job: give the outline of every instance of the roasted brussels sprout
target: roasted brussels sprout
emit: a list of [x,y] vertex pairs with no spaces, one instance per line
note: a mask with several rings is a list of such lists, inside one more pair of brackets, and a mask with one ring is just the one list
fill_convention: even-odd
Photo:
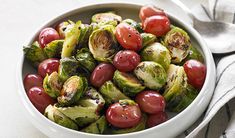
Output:
[[138,93],[145,89],[145,85],[144,87],[137,78],[131,74],[126,73],[118,71],[117,69],[114,74],[113,79],[114,83],[120,88],[125,95],[130,96],[134,96]]
[[44,51],[43,50],[40,46],[38,42],[39,41],[35,41],[31,46],[25,47],[23,49],[26,59],[31,62],[32,65],[36,67],[44,60],[48,58]]
[[108,124],[106,120],[105,116],[101,116],[99,119],[85,128],[80,131],[90,133],[97,134],[103,134],[107,128],[108,126]]
[[179,63],[184,59],[186,58],[189,52],[189,48],[191,44],[189,35],[182,29],[177,27],[173,27],[166,35],[164,39],[164,45],[167,47],[170,52],[172,59],[172,63]]
[[167,77],[167,84],[164,91],[163,95],[165,99],[167,104],[167,108],[171,111],[179,112],[186,108],[190,103],[194,100],[198,93],[197,90],[187,83],[187,76],[185,72],[183,67],[171,64],[167,72],[168,76]]
[[63,106],[71,105],[72,104],[78,101],[82,95],[83,95],[86,90],[88,86],[88,83],[86,78],[78,76],[73,76],[71,77],[67,80],[66,81],[63,86],[63,88],[60,95],[57,99],[59,104]]
[[60,94],[61,89],[62,89],[63,84],[64,83],[60,82],[58,73],[57,72],[53,72],[53,73],[49,75],[47,74],[43,81],[43,87],[46,93],[53,98],[57,98]]
[[153,43],[157,40],[157,37],[154,35],[150,33],[141,33],[142,41],[142,46],[145,47]]
[[119,46],[116,39],[114,35],[114,32],[115,28],[111,25],[107,25],[103,27],[100,29],[93,31],[89,38],[89,49],[91,53],[92,53],[94,58],[99,61],[110,62],[115,54],[119,50]]
[[108,81],[104,83],[100,88],[100,92],[103,96],[107,104],[109,104],[117,102],[120,100],[127,99],[129,99],[129,97],[128,97],[119,90],[111,81]]
[[143,81],[144,85],[149,88],[152,89],[157,90],[161,88],[166,82],[167,76],[165,69],[159,64],[155,62],[149,61],[144,61],[139,64],[134,71],[135,74],[139,80]]
[[169,50],[161,44],[157,42],[155,43],[154,43],[147,47],[141,51],[141,56],[142,60],[147,61],[153,61],[158,63],[166,70],[167,70],[171,62],[171,56]]
[[[114,26],[115,26],[122,21],[122,17],[118,15],[113,12],[107,12],[103,13],[98,13],[93,15],[91,20],[92,20],[93,23],[104,23],[108,22],[110,23],[111,21]],[[114,23],[115,20],[115,25]]]
[[89,37],[91,34],[93,30],[93,26],[91,25],[85,24],[81,24],[80,29],[80,34],[77,46],[76,48],[79,49],[86,47],[88,47],[88,43]]
[[57,107],[58,111],[59,111],[74,121],[75,121],[78,126],[81,127],[87,126],[89,124],[99,119],[99,115],[96,114],[96,108],[92,107],[72,106],[74,107]]
[[72,53],[75,49],[75,48],[78,43],[78,42],[80,35],[80,31],[81,21],[77,21],[76,24],[71,22],[71,26],[66,29],[65,35],[65,39],[63,45],[61,56],[62,58],[66,57],[70,57]]
[[131,19],[126,19],[121,22],[123,22],[128,24],[135,28],[139,33],[142,33],[143,31],[141,25],[142,24],[140,24],[135,21]]
[[75,58],[71,57],[72,58],[64,58],[60,59],[60,63],[58,71],[60,80],[63,82],[67,80],[70,77],[77,74],[77,69],[79,66],[78,62]]
[[86,69],[90,72],[92,72],[94,69],[96,65],[96,62],[92,55],[89,51],[89,49],[85,48],[83,48],[77,51],[76,58],[78,62],[82,67]]
[[56,123],[60,125],[71,129],[78,130],[78,127],[76,123],[72,120],[59,111],[54,106],[50,105],[45,109],[45,113],[44,113],[47,118]]
[[190,44],[189,52],[188,56],[182,61],[182,65],[183,64],[187,61],[191,59],[194,59],[200,61],[200,62],[204,62],[203,57],[199,51],[194,47],[191,45]]
[[44,47],[44,52],[45,52],[48,58],[60,58],[61,53],[64,41],[65,40],[55,40],[47,44],[45,48]]

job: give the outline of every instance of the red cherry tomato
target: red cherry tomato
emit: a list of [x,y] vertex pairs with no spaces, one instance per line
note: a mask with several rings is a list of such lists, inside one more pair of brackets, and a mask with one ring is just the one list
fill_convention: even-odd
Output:
[[69,24],[68,22],[62,22],[56,26],[56,30],[59,34],[60,38],[63,39],[65,38],[65,31]]
[[42,48],[44,48],[46,45],[47,44],[54,40],[60,39],[60,37],[58,33],[55,29],[48,27],[50,28],[45,28],[40,32],[39,37],[39,43]]
[[106,63],[100,63],[93,71],[90,77],[90,81],[93,86],[98,87],[102,86],[105,82],[112,79],[115,71],[116,70],[114,66],[112,64]]
[[43,83],[43,79],[40,75],[34,74],[30,74],[26,75],[23,82],[24,82],[24,86],[27,93],[28,92],[30,88],[35,87],[33,86],[37,86],[42,87]]
[[56,101],[50,97],[50,96],[45,93],[43,88],[39,87],[32,87],[27,93],[28,96],[30,100],[37,110],[43,114],[47,106],[51,104],[52,105],[56,103]]
[[128,24],[126,23],[121,23],[116,27],[116,31],[115,34],[116,38],[123,48],[131,50],[138,51],[142,48],[142,39],[140,33],[134,28]]
[[141,110],[145,112],[150,114],[154,114],[159,112],[161,111],[165,111],[165,107],[166,105],[164,97],[157,92],[158,91],[149,90],[147,91],[143,91],[137,94],[136,98],[135,99],[135,100],[138,104],[139,105]]
[[201,89],[204,83],[206,75],[206,66],[202,63],[196,60],[188,60],[183,66],[188,78],[188,82],[193,86],[198,89]]
[[119,51],[115,56],[113,60],[113,63],[115,67],[119,70],[123,72],[126,72],[134,70],[136,67],[140,62],[140,57],[136,52],[129,50],[122,50],[124,51]]
[[139,14],[139,18],[140,18],[142,22],[147,18],[155,15],[161,15],[166,16],[165,12],[161,9],[153,6],[151,5],[146,5],[148,6],[143,6],[140,10]]
[[152,127],[156,126],[168,120],[166,119],[168,118],[166,113],[164,112],[159,112],[155,114],[153,114],[148,116],[147,123],[147,127],[151,128]]
[[168,17],[160,15],[154,15],[156,16],[152,16],[148,18],[146,18],[143,24],[143,29],[145,32],[153,34],[157,36],[162,36],[166,34],[170,29],[170,19],[169,21]]
[[110,106],[109,107],[106,112],[106,117],[108,122],[114,126],[120,128],[127,128],[136,126],[140,121],[141,119],[141,112],[137,104],[135,105],[121,105],[120,103],[116,103]]
[[58,72],[59,65],[60,63],[59,59],[51,58],[49,59],[47,59],[41,62],[38,67],[38,74],[42,76],[43,78],[47,75],[46,74],[50,75],[51,73],[55,71]]

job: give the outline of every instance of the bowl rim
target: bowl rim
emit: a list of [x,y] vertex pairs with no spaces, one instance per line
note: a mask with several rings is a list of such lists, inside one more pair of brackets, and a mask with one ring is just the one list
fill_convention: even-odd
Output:
[[[205,42],[200,35],[193,27],[188,25],[189,24],[184,23],[173,15],[167,12],[166,12],[170,19],[171,21],[172,19],[176,22],[185,28],[190,35],[194,37],[197,42],[202,50],[202,52],[204,56],[205,63],[207,67],[207,72],[205,81],[203,86],[200,92],[190,105],[185,109],[172,118],[161,124],[152,128],[146,129],[136,132],[128,133],[124,134],[112,135],[93,134],[74,130],[61,126],[55,123],[48,119],[37,110],[30,101],[25,91],[23,84],[23,77],[22,75],[24,59],[25,59],[23,52],[20,53],[22,53],[20,61],[18,62],[17,73],[17,84],[20,98],[23,103],[24,106],[31,116],[33,116],[35,121],[39,123],[47,124],[48,126],[49,127],[53,129],[55,127],[61,131],[68,131],[75,134],[83,136],[107,137],[115,137],[128,136],[132,136],[140,134],[146,134],[152,131],[162,128],[167,125],[172,123],[186,115],[190,112],[189,110],[194,106],[195,106],[201,102],[201,98],[203,98],[204,94],[203,92],[206,92],[207,87],[211,84],[210,88],[214,90],[215,82],[215,66],[213,58],[211,53]],[[71,10],[69,10],[51,19],[36,29],[33,34],[27,42],[26,40],[26,45],[28,45],[32,43],[38,35],[41,30],[42,29],[68,17],[69,16],[73,15],[77,12],[80,12],[87,9],[91,9],[91,7],[97,6],[106,7],[110,6],[111,7],[114,5],[131,6],[137,8],[139,8],[145,4],[140,4],[128,2],[100,2],[102,3],[94,4],[88,4],[83,6],[79,6]],[[209,101],[211,99],[213,92],[212,93],[211,91],[210,97],[207,104],[205,105],[208,105]]]

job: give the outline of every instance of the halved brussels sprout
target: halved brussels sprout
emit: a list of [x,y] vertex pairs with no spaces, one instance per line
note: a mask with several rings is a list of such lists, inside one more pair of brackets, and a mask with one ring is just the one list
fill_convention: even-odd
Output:
[[71,105],[72,104],[78,101],[82,95],[83,95],[86,90],[88,86],[88,82],[87,82],[86,78],[78,76],[73,76],[71,77],[67,80],[66,81],[63,86],[63,88],[60,95],[57,99],[59,104],[63,106]]
[[88,43],[89,37],[91,34],[93,30],[93,26],[91,25],[85,24],[81,24],[80,29],[80,34],[77,46],[78,49],[80,49],[84,47],[88,47]]
[[58,111],[59,111],[71,119],[76,122],[76,124],[80,127],[84,127],[95,121],[99,119],[99,115],[97,114],[96,113],[96,108],[92,107],[72,106],[74,107],[57,107]]
[[89,87],[87,91],[84,93],[84,97],[83,97],[78,101],[78,105],[80,105],[84,107],[92,107],[96,108],[98,112],[102,109],[105,104],[105,100],[104,99],[100,93],[96,91],[97,90],[91,87]]
[[129,97],[128,97],[119,90],[111,81],[108,81],[104,83],[100,88],[100,92],[103,96],[107,104],[109,104],[117,102],[120,100],[127,99],[129,99]]
[[120,48],[115,37],[114,32],[115,28],[111,25],[106,25],[101,28],[97,30],[93,31],[89,38],[89,49],[91,53],[92,53],[94,58],[99,61],[110,62],[115,54]]
[[82,67],[86,69],[90,72],[92,72],[96,66],[96,62],[89,50],[88,48],[83,48],[79,50],[78,49],[76,56],[76,58],[78,62]]
[[72,120],[59,111],[54,106],[50,105],[45,109],[45,113],[44,113],[47,118],[56,123],[60,125],[71,129],[78,130],[78,127],[76,123]]
[[145,47],[153,43],[157,40],[157,37],[154,35],[150,33],[141,33],[142,41],[142,46]]
[[74,51],[76,46],[78,43],[78,42],[80,35],[80,31],[81,21],[77,21],[76,24],[75,24],[71,22],[71,23],[70,27],[67,28],[65,34],[65,39],[63,45],[61,56],[62,58],[66,57],[70,57],[71,56],[73,51]]
[[111,22],[115,21],[116,22],[114,26],[115,26],[121,22],[122,21],[122,17],[118,15],[111,11],[112,12],[98,13],[93,15],[91,20],[92,20],[93,23],[102,23]]
[[57,72],[53,72],[53,73],[49,75],[47,74],[43,81],[43,87],[46,93],[53,98],[57,98],[60,94],[61,89],[62,89],[63,84],[64,83],[60,82],[58,73]]
[[106,120],[105,116],[101,116],[99,119],[85,128],[80,131],[90,133],[97,134],[103,134],[107,128],[108,126],[108,122]]
[[131,19],[126,19],[121,22],[123,22],[128,24],[135,28],[140,34],[141,32],[142,34],[143,30],[141,26],[141,24],[140,24],[135,21]]
[[120,88],[125,95],[130,96],[134,96],[138,93],[145,89],[145,85],[144,87],[137,78],[131,74],[130,74],[116,70],[114,74],[113,79],[114,83]]
[[47,44],[45,48],[44,47],[44,52],[45,52],[48,58],[60,58],[63,45],[64,41],[65,40],[55,40]]
[[170,52],[172,59],[172,63],[179,63],[184,59],[186,58],[189,52],[189,48],[191,44],[189,35],[182,29],[177,27],[173,27],[166,35],[164,39],[164,45],[167,47]]
[[167,70],[171,62],[171,56],[169,50],[161,44],[157,42],[156,42],[152,44],[141,51],[141,57],[143,61],[153,61],[158,63],[166,70]]
[[32,65],[36,67],[44,60],[48,58],[44,51],[40,46],[38,42],[39,41],[35,41],[31,46],[25,47],[23,49],[26,59],[31,62]]
[[79,66],[78,62],[75,58],[71,57],[72,58],[64,58],[60,59],[60,63],[58,71],[60,80],[63,82],[67,80],[70,77],[77,74],[77,69]]
[[159,64],[155,62],[149,61],[144,61],[139,64],[134,71],[135,74],[139,80],[143,81],[144,85],[149,88],[152,89],[157,90],[161,88],[161,87],[165,85],[167,76],[165,69]]

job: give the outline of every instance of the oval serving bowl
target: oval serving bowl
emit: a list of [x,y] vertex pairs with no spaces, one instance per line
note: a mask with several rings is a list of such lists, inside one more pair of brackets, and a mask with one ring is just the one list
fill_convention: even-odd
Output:
[[[211,53],[202,38],[197,31],[195,31],[192,27],[185,24],[181,21],[168,13],[167,13],[170,19],[172,24],[181,27],[187,31],[191,38],[192,44],[203,54],[207,71],[206,79],[203,87],[200,92],[196,98],[186,109],[181,112],[177,114],[170,114],[169,120],[159,125],[152,128],[137,132],[125,134],[113,135],[104,135],[90,134],[77,131],[63,127],[51,121],[42,115],[33,105],[28,98],[24,89],[23,83],[23,79],[26,74],[36,72],[36,70],[29,65],[22,54],[21,61],[18,68],[17,81],[20,98],[22,102],[26,109],[26,114],[29,119],[32,123],[37,128],[46,135],[50,137],[57,137],[55,138],[63,137],[76,138],[74,137],[91,138],[140,138],[145,137],[150,138],[157,137],[161,138],[174,137],[176,136],[185,130],[197,120],[206,108],[212,96],[215,84],[215,67],[213,58]],[[97,12],[110,11],[110,10],[115,11],[124,18],[130,18],[139,21],[138,15],[140,7],[144,5],[141,5],[125,3],[103,3],[101,4],[91,5],[77,8],[59,16],[53,19],[40,28],[38,30],[29,40],[25,45],[30,45],[38,36],[40,30],[48,26],[53,26],[60,22],[64,20],[70,20],[74,21],[81,20],[85,23],[89,23],[92,15]]]

